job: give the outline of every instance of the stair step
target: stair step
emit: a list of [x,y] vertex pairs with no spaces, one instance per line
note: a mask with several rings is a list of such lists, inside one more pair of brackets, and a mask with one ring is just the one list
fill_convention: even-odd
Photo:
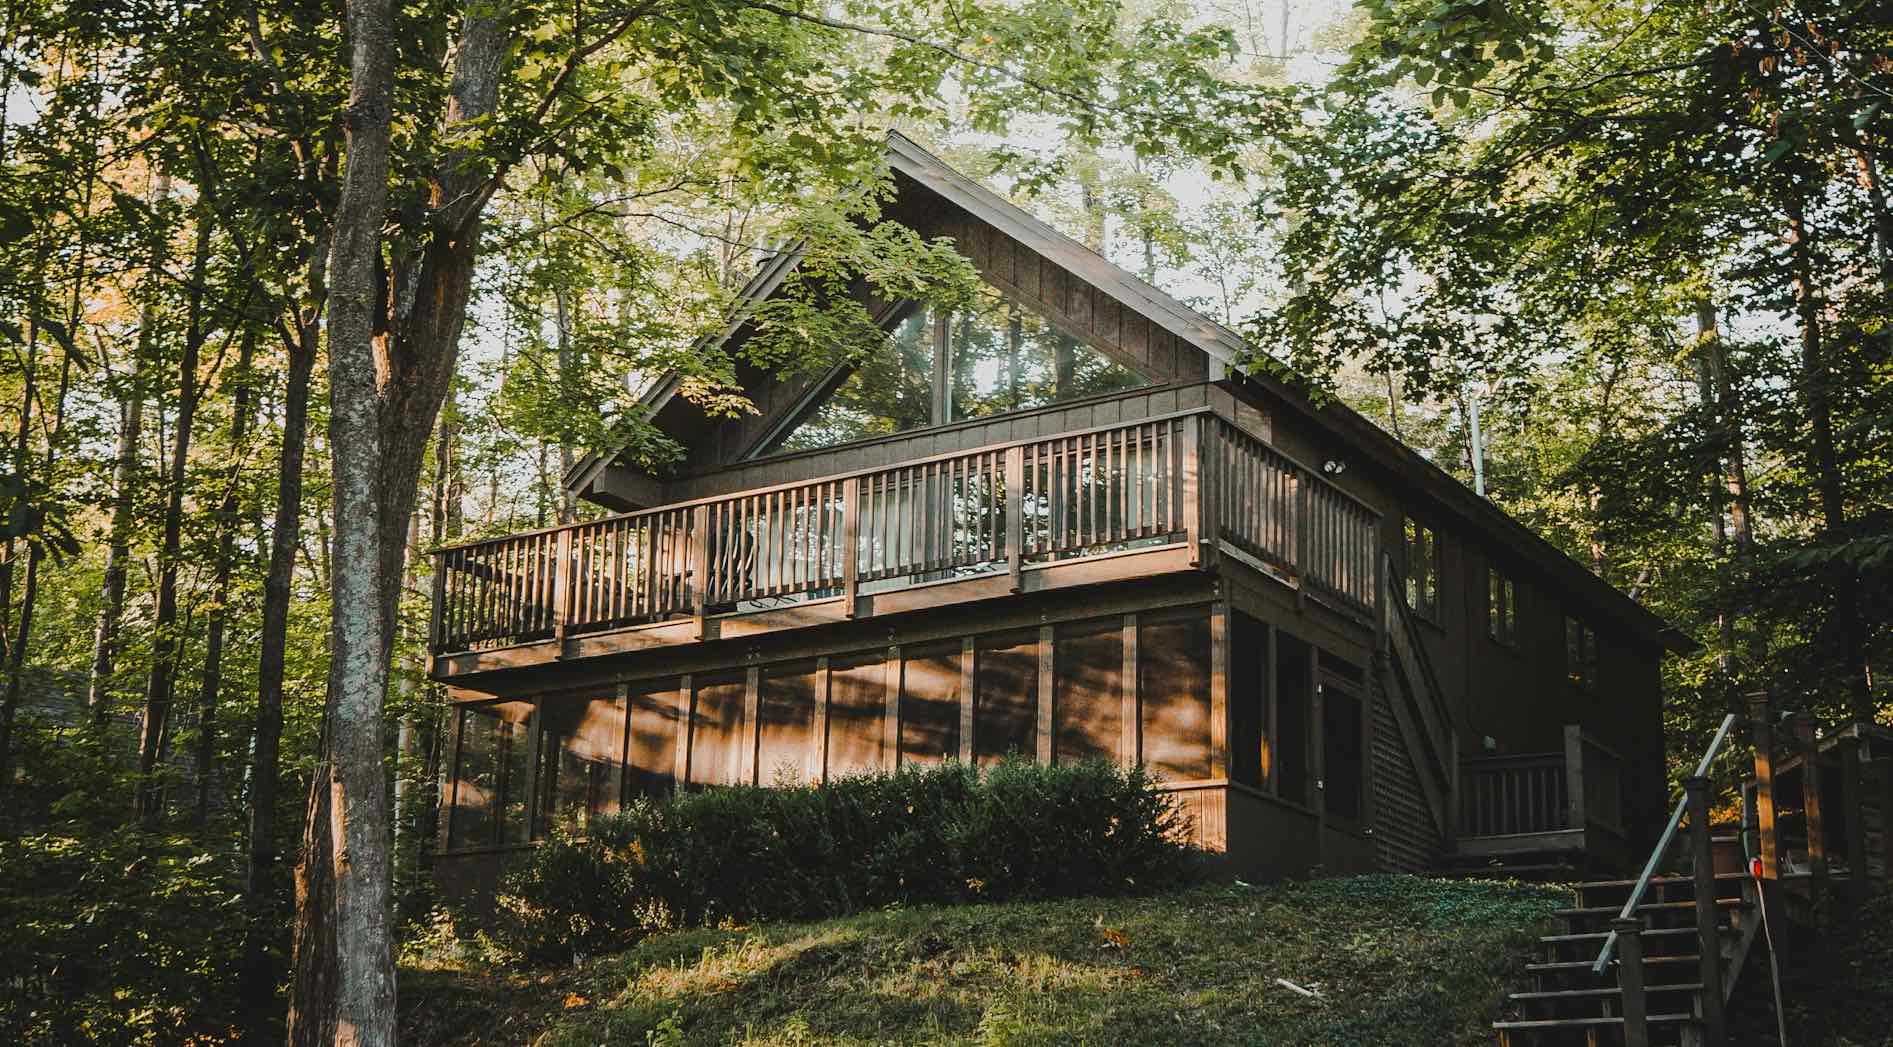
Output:
[[[1491,1026],[1497,1030],[1524,1030],[1621,1026],[1625,1020],[1621,1017],[1586,1017],[1581,1018],[1541,1019],[1494,1022]],[[1649,1014],[1646,1020],[1651,1024],[1676,1024],[1697,1021],[1696,1015],[1688,1014]]]
[[[1579,960],[1575,961],[1556,961],[1528,964],[1526,970],[1532,973],[1587,970],[1591,968],[1595,960]],[[1686,963],[1695,964],[1700,963],[1700,955],[1690,955],[1660,956],[1644,956],[1643,961],[1645,966]]]
[[[1597,916],[1613,916],[1621,912],[1621,906],[1595,906],[1562,909],[1554,911],[1553,916],[1567,919]],[[1681,901],[1643,903],[1637,907],[1637,912],[1694,910],[1695,904],[1694,899]],[[1745,899],[1737,897],[1715,898],[1714,904],[1729,908],[1746,907],[1752,904]]]
[[[1623,887],[1633,887],[1640,881],[1633,879],[1623,880],[1589,881],[1574,885],[1577,889]],[[1651,886],[1664,885],[1693,884],[1694,876],[1674,875],[1653,877],[1650,882]],[[1719,881],[1744,880],[1748,878],[1746,873],[1739,872],[1715,873],[1712,879]]]
[[[1602,942],[1613,932],[1584,932],[1571,934],[1540,936],[1539,941],[1546,944],[1557,944],[1589,941]],[[1695,926],[1681,928],[1666,928],[1646,929],[1641,932],[1641,938],[1665,937],[1698,934]]]
[[[1551,1001],[1555,1000],[1620,996],[1622,991],[1619,986],[1602,987],[1566,990],[1517,992],[1508,994],[1508,998],[1515,1001]],[[1676,992],[1694,992],[1703,988],[1701,983],[1648,984],[1645,988],[1646,995]]]

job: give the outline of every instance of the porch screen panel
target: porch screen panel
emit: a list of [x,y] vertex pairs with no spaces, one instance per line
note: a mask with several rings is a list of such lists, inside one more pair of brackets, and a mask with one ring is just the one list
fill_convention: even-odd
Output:
[[1116,760],[1121,743],[1122,712],[1123,638],[1122,619],[1114,618],[1059,626],[1055,634],[1053,720],[1055,761],[1072,762],[1089,758]]
[[453,805],[449,825],[449,849],[490,845],[496,842],[496,816],[500,803],[501,786],[499,752],[502,721],[490,709],[462,708],[459,712],[459,741],[451,800]]
[[616,695],[608,697],[563,697],[543,699],[540,712],[545,718],[541,734],[541,819],[537,829],[541,832],[553,825],[580,829],[595,818],[617,812],[624,783],[625,705]]
[[1138,643],[1142,746],[1144,763],[1168,781],[1202,780],[1211,776],[1211,726],[1209,684],[1210,634],[1207,609],[1195,608],[1180,613],[1172,612],[1141,618]]
[[1276,793],[1283,798],[1300,804],[1308,802],[1309,732],[1312,691],[1312,672],[1311,649],[1307,644],[1278,630],[1273,695],[1276,706]]
[[1272,755],[1267,734],[1269,691],[1267,675],[1269,632],[1264,623],[1238,610],[1232,613],[1228,700],[1230,751],[1230,777],[1234,782],[1263,788],[1268,780]]
[[809,661],[764,670],[761,675],[759,696],[760,738],[758,762],[758,781],[765,785],[781,782],[798,783],[807,780],[811,737],[818,694],[819,679],[815,662]]
[[1030,759],[1035,756],[1038,695],[1038,639],[1036,630],[980,637],[976,648],[975,703],[973,749],[977,763],[988,763],[1012,754]]
[[827,723],[830,778],[873,771],[882,768],[882,732],[887,700],[884,655],[876,653],[831,659],[830,705]]
[[685,718],[688,700],[677,677],[637,685],[631,688],[629,706],[630,724],[627,760],[628,793],[632,796],[660,797],[671,792],[675,783],[678,732]]
[[693,786],[731,784],[735,782],[739,766],[736,746],[741,732],[746,680],[740,675],[712,675],[697,678],[693,715],[690,720],[688,783]]
[[958,756],[962,681],[962,643],[954,641],[922,645],[904,650],[903,690],[900,700],[900,732],[901,760],[903,764],[936,764]]

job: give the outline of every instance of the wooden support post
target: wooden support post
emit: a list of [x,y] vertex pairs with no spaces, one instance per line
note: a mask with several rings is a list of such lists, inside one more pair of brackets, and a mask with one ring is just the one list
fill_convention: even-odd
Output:
[[960,662],[959,738],[958,751],[960,761],[970,767],[974,762],[974,738],[976,709],[977,649],[975,637],[969,635],[962,639]]
[[1128,612],[1122,619],[1122,657],[1120,673],[1120,737],[1119,748],[1120,762],[1126,766],[1135,766],[1141,762],[1140,744],[1141,730],[1139,691],[1138,615]]
[[843,505],[843,542],[842,561],[844,613],[849,618],[856,617],[857,611],[859,562],[862,552],[859,531],[860,512],[859,481],[858,477],[849,477],[843,481],[842,499]]
[[544,711],[544,698],[532,700],[532,709],[527,734],[528,753],[527,766],[527,787],[525,811],[527,822],[526,839],[531,840],[539,839],[545,832],[545,820],[541,813],[545,803],[542,775],[542,762],[541,757]]
[[813,713],[809,751],[807,755],[806,778],[814,784],[825,784],[827,777],[827,746],[832,674],[830,657],[824,656],[817,658],[815,706]]
[[1765,880],[1776,880],[1779,874],[1778,842],[1776,826],[1776,811],[1773,792],[1774,726],[1772,702],[1766,691],[1749,694],[1751,736],[1754,750],[1756,788],[1755,801],[1758,835],[1757,853],[1762,862],[1762,875]]
[[1868,883],[1864,799],[1865,793],[1860,756],[1860,739],[1856,731],[1837,738],[1837,749],[1840,757],[1843,793],[1842,802],[1846,831],[1846,855],[1848,874],[1846,895],[1850,905],[1858,905],[1866,900]]
[[1211,607],[1209,615],[1210,641],[1209,692],[1210,704],[1210,778],[1225,779],[1229,774],[1229,723],[1230,619],[1228,600],[1217,600]]
[[1802,760],[1803,804],[1806,828],[1808,855],[1812,873],[1810,888],[1811,897],[1818,902],[1827,892],[1829,871],[1821,801],[1819,756],[1815,716],[1805,712],[1796,716],[1795,733]]
[[1581,724],[1568,724],[1563,727],[1564,745],[1564,770],[1567,793],[1566,816],[1568,828],[1582,831],[1587,828],[1587,818],[1585,790],[1585,769],[1583,763],[1583,741]]
[[1704,1047],[1721,1047],[1726,1041],[1726,1028],[1723,1011],[1724,998],[1721,965],[1721,947],[1709,807],[1710,780],[1703,776],[1690,776],[1683,781],[1690,821],[1689,834],[1693,868],[1696,926],[1699,939],[1701,1002],[1704,1027]]
[[882,769],[890,772],[898,768],[900,761],[900,701],[904,680],[904,662],[899,644],[887,647],[883,673],[885,702],[882,729]]
[[695,696],[694,676],[686,673],[681,677],[678,694],[680,716],[677,724],[673,765],[673,793],[681,794],[688,783],[690,770],[691,735],[694,722]]
[[1643,922],[1640,918],[1619,916],[1610,920],[1610,928],[1618,934],[1619,983],[1624,1025],[1624,1047],[1650,1047],[1644,979],[1642,934]]
[[746,670],[742,727],[737,736],[740,747],[737,764],[738,776],[742,783],[752,785],[765,784],[760,782],[759,750],[760,742],[760,667],[752,664]]
[[1024,445],[1014,445],[1005,450],[1006,515],[1005,550],[1012,591],[1016,593],[1023,589],[1023,502],[1025,481],[1024,472]]
[[1040,626],[1037,648],[1038,660],[1036,755],[1039,765],[1052,764],[1054,753],[1054,685],[1055,629],[1050,625]]

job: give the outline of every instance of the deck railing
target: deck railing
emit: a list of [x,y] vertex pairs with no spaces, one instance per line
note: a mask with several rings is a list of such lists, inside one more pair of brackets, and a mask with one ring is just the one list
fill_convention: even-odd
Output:
[[1129,549],[1222,541],[1370,616],[1377,605],[1378,514],[1364,504],[1219,416],[1200,410],[657,508],[436,550],[431,645],[436,652],[476,650],[646,623],[823,598],[987,573],[1019,574],[1030,566]]
[[1459,835],[1469,837],[1538,833],[1595,827],[1623,835],[1621,759],[1615,751],[1573,724],[1564,726],[1564,751],[1479,757],[1461,761]]

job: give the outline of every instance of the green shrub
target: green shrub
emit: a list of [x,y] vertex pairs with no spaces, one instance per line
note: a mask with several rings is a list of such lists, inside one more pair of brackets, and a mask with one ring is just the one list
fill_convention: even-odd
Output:
[[1137,893],[1175,884],[1195,868],[1173,802],[1145,772],[1095,761],[1046,767],[1009,760],[982,772],[953,761],[928,769],[845,777],[822,787],[719,787],[662,800],[640,800],[589,827],[583,837],[560,836],[540,847],[503,881],[498,901],[500,936],[532,962],[551,962],[620,947],[654,931],[762,919],[808,919],[889,905]]

